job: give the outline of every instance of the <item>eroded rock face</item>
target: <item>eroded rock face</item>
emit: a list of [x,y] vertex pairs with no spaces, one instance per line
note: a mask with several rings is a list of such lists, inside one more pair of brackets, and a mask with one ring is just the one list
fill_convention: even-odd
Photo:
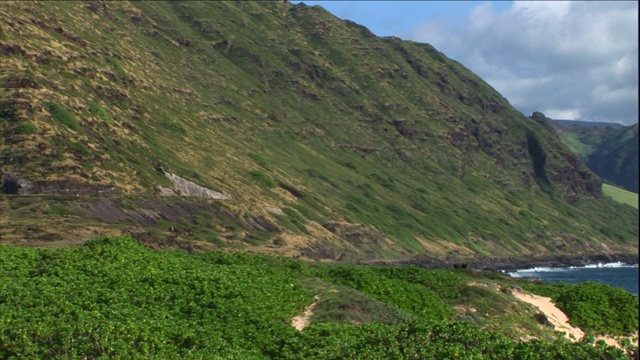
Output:
[[178,193],[183,196],[191,196],[203,198],[229,200],[233,198],[230,195],[222,193],[203,187],[192,182],[177,175],[163,171],[164,175],[168,177],[173,183]]

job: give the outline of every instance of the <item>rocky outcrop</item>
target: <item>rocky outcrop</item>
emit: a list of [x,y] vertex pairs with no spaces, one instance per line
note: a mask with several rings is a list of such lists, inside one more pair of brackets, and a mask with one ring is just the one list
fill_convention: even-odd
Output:
[[18,177],[16,173],[7,172],[2,175],[2,189],[4,193],[9,194],[22,194],[29,193],[33,186],[32,182],[28,180]]
[[87,195],[115,195],[123,193],[121,188],[115,186],[102,184],[94,184],[70,180],[34,181],[19,177],[17,173],[7,172],[2,175],[2,191],[7,194],[30,195],[46,194],[47,195],[70,195],[74,196]]
[[204,198],[226,200],[230,200],[233,198],[229,195],[206,188],[186,179],[172,173],[166,172],[162,169],[159,169],[159,171],[172,181],[178,194],[182,196],[190,196]]

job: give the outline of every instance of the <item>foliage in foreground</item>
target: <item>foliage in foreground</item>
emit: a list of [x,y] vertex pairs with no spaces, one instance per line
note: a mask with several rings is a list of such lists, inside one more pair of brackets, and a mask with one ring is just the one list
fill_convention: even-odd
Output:
[[595,282],[583,282],[574,286],[563,282],[533,287],[529,290],[551,297],[559,308],[569,317],[571,324],[595,335],[603,335],[608,334],[625,336],[638,332],[639,314],[639,298],[621,288],[617,288]]
[[[310,359],[409,359],[444,358],[487,359],[625,359],[622,350],[604,346],[593,346],[589,343],[570,344],[560,340],[551,343],[540,341],[518,342],[464,322],[455,322],[448,301],[456,297],[456,291],[464,282],[465,273],[446,271],[429,271],[415,267],[395,268],[326,265],[317,266],[286,258],[263,255],[247,255],[212,252],[197,254],[151,251],[129,238],[104,238],[91,241],[83,247],[63,250],[30,249],[0,246],[0,358],[107,358]],[[315,285],[332,283],[337,287],[350,287],[375,299],[377,305],[396,309],[397,319],[392,326],[377,322],[354,325],[346,323],[314,323],[303,331],[297,331],[290,324],[290,319],[315,300],[304,284],[310,278]]]

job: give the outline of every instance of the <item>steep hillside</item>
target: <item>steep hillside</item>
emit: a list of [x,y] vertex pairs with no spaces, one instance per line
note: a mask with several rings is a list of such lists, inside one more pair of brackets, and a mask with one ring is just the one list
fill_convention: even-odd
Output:
[[591,125],[585,122],[571,122],[563,120],[551,120],[556,132],[564,143],[593,171],[607,182],[624,188],[630,191],[638,193],[638,143],[638,124],[623,126],[619,124],[612,124],[606,127],[603,122]]
[[230,247],[330,259],[395,258],[427,253],[435,257],[495,256],[637,252],[638,215],[601,196],[601,180],[561,143],[545,122],[523,116],[481,79],[429,45],[377,37],[360,25],[338,19],[319,7],[270,2],[4,2],[0,8],[0,15],[9,21],[0,24],[0,119],[0,157],[4,192],[21,195],[2,198],[3,218],[2,242],[55,247],[101,235],[130,233],[157,246]]
[[638,126],[637,122],[635,125],[621,129],[613,133],[602,140],[590,155],[587,161],[588,167],[601,176],[605,181],[622,187],[630,191],[638,193],[638,178],[639,172],[638,167],[639,159],[638,155],[639,147]]

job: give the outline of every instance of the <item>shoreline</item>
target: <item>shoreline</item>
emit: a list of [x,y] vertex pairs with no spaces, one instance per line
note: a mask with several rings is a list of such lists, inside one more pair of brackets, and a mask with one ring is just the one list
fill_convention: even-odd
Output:
[[593,265],[620,263],[627,265],[638,265],[639,261],[639,254],[608,254],[604,255],[568,256],[564,255],[543,257],[531,259],[523,259],[487,260],[483,260],[471,263],[473,269],[481,271],[510,272],[538,268],[559,268],[582,267]]
[[639,253],[616,253],[614,254],[599,254],[574,256],[566,255],[555,255],[543,256],[535,258],[522,258],[518,257],[504,258],[493,258],[485,257],[481,258],[451,259],[445,260],[431,257],[427,255],[419,255],[414,258],[409,260],[393,261],[363,261],[357,263],[368,265],[414,265],[428,269],[456,268],[461,269],[469,269],[478,271],[499,272],[503,273],[538,268],[559,268],[582,267],[601,264],[622,263],[628,265],[639,265]]

